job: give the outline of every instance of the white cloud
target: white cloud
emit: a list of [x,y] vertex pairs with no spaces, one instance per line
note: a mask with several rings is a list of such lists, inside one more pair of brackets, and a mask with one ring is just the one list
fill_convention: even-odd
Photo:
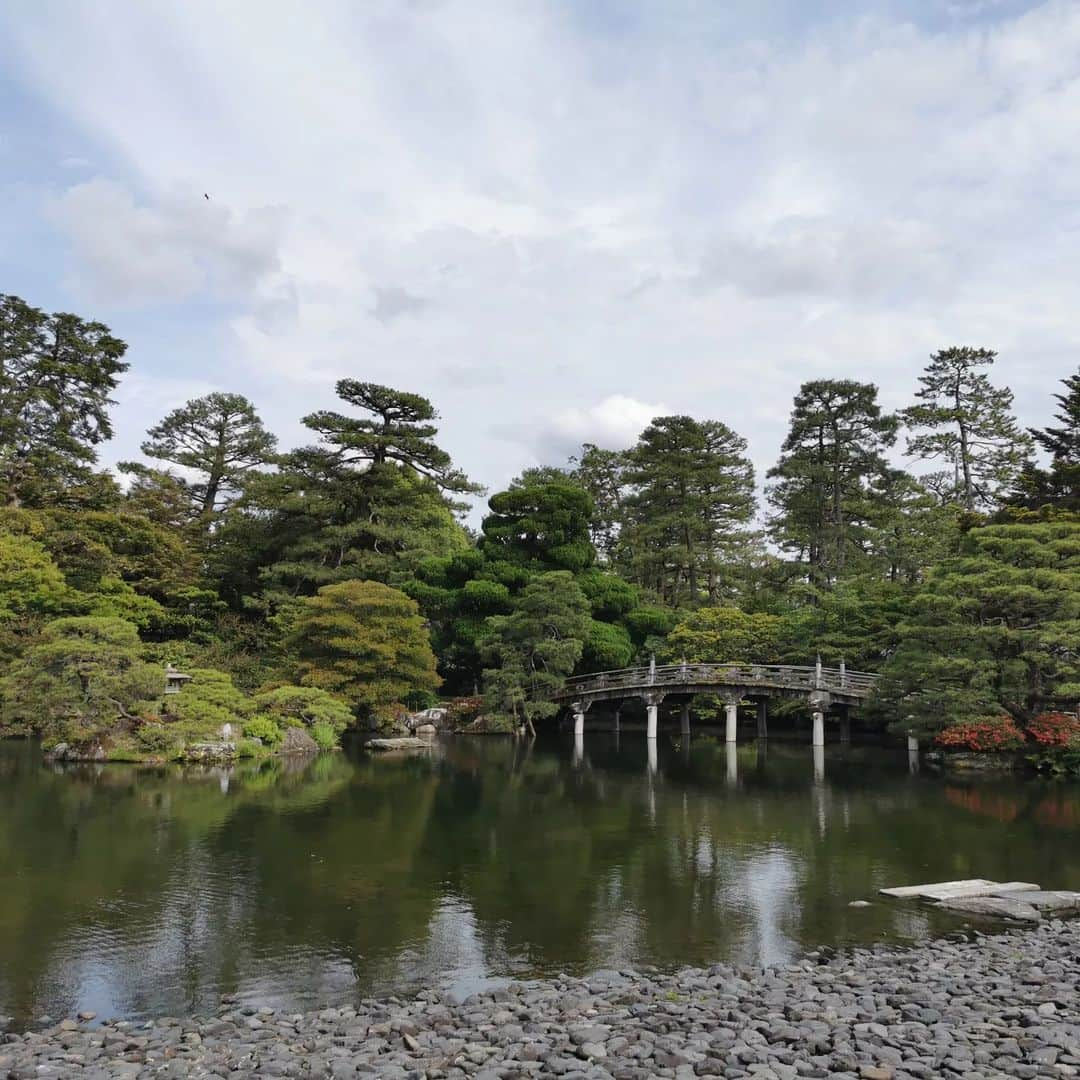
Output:
[[153,301],[177,302],[211,289],[219,300],[231,297],[251,298],[262,285],[281,277],[279,250],[285,215],[277,208],[261,207],[238,213],[196,191],[174,191],[151,205],[138,205],[129,190],[118,183],[99,178],[69,188],[52,206],[52,216],[73,247],[77,260],[76,281],[92,298],[119,305]]
[[[135,5],[118,21],[102,5],[74,0],[59,20],[45,4],[0,17],[0,32],[22,91],[47,101],[109,175],[62,194],[52,212],[72,248],[71,275],[97,302],[153,303],[173,317],[184,299],[205,326],[206,355],[192,359],[192,376],[241,390],[257,379],[268,420],[285,435],[305,411],[331,405],[333,379],[353,375],[432,395],[444,418],[441,438],[469,472],[492,487],[543,458],[560,459],[584,439],[626,445],[657,411],[721,418],[747,437],[760,473],[774,461],[799,382],[829,375],[878,381],[888,402],[904,405],[931,350],[961,341],[1000,349],[998,379],[1015,384],[1023,420],[1035,424],[1080,351],[1075,255],[1080,224],[1074,196],[1080,181],[1080,5],[964,3],[963,19],[914,3],[899,20],[878,0],[850,4],[828,21],[814,21],[807,5],[630,4],[593,5],[465,0],[410,5],[323,0],[303,13],[273,0],[231,4]],[[131,358],[150,369],[158,342],[144,331]]]

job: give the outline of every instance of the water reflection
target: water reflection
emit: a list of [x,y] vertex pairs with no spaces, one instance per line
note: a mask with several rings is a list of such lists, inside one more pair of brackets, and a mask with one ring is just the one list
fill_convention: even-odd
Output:
[[0,1011],[22,1019],[89,1008],[104,1016],[205,1011],[226,991],[246,1001],[301,1008],[391,989],[434,984],[466,993],[492,979],[630,965],[776,961],[817,945],[919,937],[947,926],[936,913],[906,904],[847,907],[888,884],[964,876],[1032,880],[1063,888],[1080,888],[1080,792],[1071,787],[1016,783],[962,784],[909,773],[907,756],[850,747],[721,743],[704,734],[647,740],[633,731],[546,744],[507,739],[444,740],[434,754],[390,760],[350,754],[224,770],[140,770],[118,766],[45,767],[31,744],[0,745]]

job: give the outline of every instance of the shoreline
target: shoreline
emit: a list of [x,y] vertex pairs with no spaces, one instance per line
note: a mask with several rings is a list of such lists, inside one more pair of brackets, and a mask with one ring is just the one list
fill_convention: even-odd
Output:
[[649,1077],[759,1077],[763,1080],[794,1080],[798,1077],[850,1077],[868,1080],[920,1078],[1065,1077],[1080,1075],[1080,920],[1051,920],[1032,928],[981,934],[971,941],[931,940],[915,946],[858,948],[827,958],[814,952],[793,963],[754,970],[723,964],[668,973],[599,971],[582,978],[565,977],[517,983],[455,1002],[432,990],[299,1014],[237,1005],[225,998],[216,1016],[105,1023],[97,1027],[67,1019],[43,1031],[0,1035],[0,1078],[80,1077],[90,1078],[219,1076],[444,1078],[474,1076],[483,1080],[546,1076],[645,1080]]

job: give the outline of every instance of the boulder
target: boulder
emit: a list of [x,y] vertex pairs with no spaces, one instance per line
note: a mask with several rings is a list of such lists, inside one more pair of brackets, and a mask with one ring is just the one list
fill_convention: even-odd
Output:
[[190,744],[184,749],[184,759],[190,762],[213,763],[232,761],[236,756],[236,744],[228,742],[206,742]]
[[277,753],[284,755],[310,755],[319,753],[318,745],[308,732],[302,728],[296,727],[288,727]]
[[418,736],[425,737],[432,737],[437,735],[437,728],[432,724],[421,724],[414,729],[414,733]]
[[372,751],[383,752],[420,750],[428,750],[432,747],[430,742],[420,738],[410,737],[401,737],[399,738],[381,738],[369,739],[364,745],[365,749]]

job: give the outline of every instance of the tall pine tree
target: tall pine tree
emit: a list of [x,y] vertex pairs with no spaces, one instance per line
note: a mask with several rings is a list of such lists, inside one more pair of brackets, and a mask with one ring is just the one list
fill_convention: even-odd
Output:
[[655,591],[670,606],[684,606],[718,599],[725,569],[748,541],[747,526],[755,510],[753,466],[745,455],[747,442],[720,421],[698,421],[685,415],[655,418],[626,455],[624,478],[627,488],[621,541],[630,574],[638,584]]
[[935,353],[920,380],[919,401],[903,412],[904,421],[915,433],[908,441],[907,450],[910,455],[944,464],[944,468],[923,478],[945,501],[956,502],[970,512],[995,506],[1001,492],[1013,485],[1031,447],[1031,440],[1017,425],[1011,413],[1013,394],[1008,388],[995,388],[980,368],[992,365],[997,354],[985,348],[953,347]]
[[877,386],[849,380],[820,380],[804,383],[795,399],[789,433],[783,445],[780,461],[769,473],[768,499],[776,511],[770,526],[775,544],[792,555],[795,563],[810,584],[818,588],[828,587],[843,576],[867,570],[867,560],[879,541],[877,533],[885,506],[880,492],[889,475],[884,453],[896,440],[898,418],[883,413],[877,399]]

